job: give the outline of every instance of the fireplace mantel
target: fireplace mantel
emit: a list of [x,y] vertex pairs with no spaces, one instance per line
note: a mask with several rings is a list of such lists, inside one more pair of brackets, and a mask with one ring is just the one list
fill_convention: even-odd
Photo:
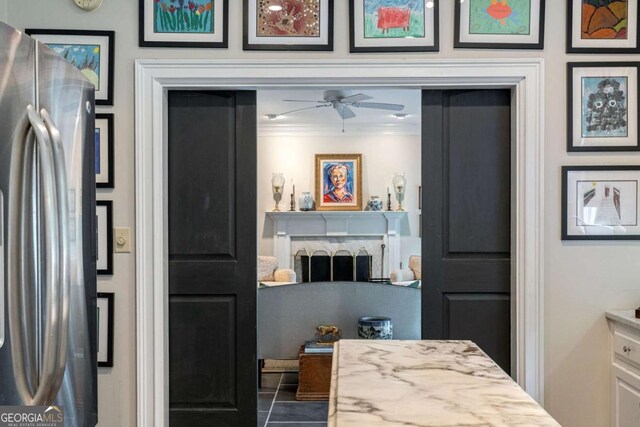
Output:
[[407,212],[399,211],[311,211],[307,212],[266,212],[266,214],[273,222],[274,255],[278,258],[279,266],[283,268],[292,268],[291,237],[347,237],[380,236],[386,246],[387,261],[384,266],[384,274],[388,277],[389,273],[395,269],[399,269],[401,261],[401,249],[400,228],[403,220],[406,220]]

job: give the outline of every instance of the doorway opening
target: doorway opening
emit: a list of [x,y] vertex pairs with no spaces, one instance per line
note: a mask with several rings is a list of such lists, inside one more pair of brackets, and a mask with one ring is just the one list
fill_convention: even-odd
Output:
[[[421,249],[420,226],[421,152],[421,92],[418,88],[325,87],[313,89],[257,90],[258,210],[258,348],[259,368],[258,413],[259,425],[280,420],[307,421],[326,418],[332,353],[329,344],[321,354],[315,343],[337,339],[334,335],[321,336],[316,327],[330,325],[338,327],[342,338],[358,339],[358,318],[377,316],[390,319],[393,339],[421,339]],[[394,179],[402,186],[395,192]]]
[[279,87],[298,87],[311,84],[322,87],[336,84],[335,75],[342,75],[338,84],[354,87],[398,86],[422,88],[465,87],[505,87],[513,90],[513,129],[515,145],[515,222],[516,250],[514,256],[516,334],[516,379],[529,393],[540,401],[542,386],[542,285],[541,245],[542,239],[542,121],[540,111],[543,85],[540,60],[476,60],[466,63],[462,61],[409,61],[394,65],[380,61],[304,62],[253,62],[195,61],[185,74],[185,61],[138,61],[136,65],[136,110],[137,114],[136,147],[136,217],[138,249],[137,256],[138,364],[138,425],[165,425],[167,421],[167,395],[165,387],[167,341],[163,325],[166,320],[166,296],[167,278],[163,259],[166,195],[164,169],[166,158],[166,96],[168,91],[182,88],[210,90]]

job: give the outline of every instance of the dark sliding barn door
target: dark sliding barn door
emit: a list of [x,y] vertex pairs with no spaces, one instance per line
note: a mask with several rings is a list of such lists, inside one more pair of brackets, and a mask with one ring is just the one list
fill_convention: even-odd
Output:
[[169,319],[169,417],[171,426],[251,426],[256,427],[256,170],[256,92],[188,91],[170,91],[168,98],[168,197]]
[[474,341],[507,372],[511,372],[511,344],[510,287],[511,172],[510,90],[494,90],[433,91],[423,91],[422,133],[423,145],[422,153],[423,217],[422,251],[423,255],[422,331],[424,339],[469,339]]

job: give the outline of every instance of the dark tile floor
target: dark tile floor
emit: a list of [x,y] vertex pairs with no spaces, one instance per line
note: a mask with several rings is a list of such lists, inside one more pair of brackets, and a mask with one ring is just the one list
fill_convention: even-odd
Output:
[[258,427],[327,427],[328,401],[299,401],[295,399],[298,381],[298,372],[288,373],[262,373],[262,386],[259,390],[258,399]]

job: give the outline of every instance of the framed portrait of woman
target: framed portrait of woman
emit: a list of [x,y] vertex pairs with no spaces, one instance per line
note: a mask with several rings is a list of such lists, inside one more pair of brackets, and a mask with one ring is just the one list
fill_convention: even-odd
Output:
[[362,210],[362,181],[361,154],[316,154],[316,166],[315,170],[316,180],[316,210]]

